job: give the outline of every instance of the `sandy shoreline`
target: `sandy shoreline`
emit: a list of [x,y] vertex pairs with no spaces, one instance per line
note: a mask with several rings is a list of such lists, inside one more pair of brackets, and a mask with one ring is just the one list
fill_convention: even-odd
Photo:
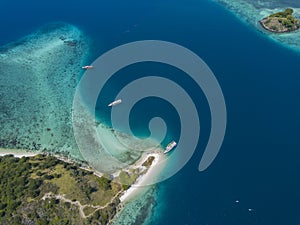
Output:
[[151,165],[145,174],[139,176],[135,183],[127,190],[123,193],[123,195],[119,198],[121,202],[125,202],[130,199],[136,196],[141,191],[147,189],[147,185],[149,184],[149,179],[157,175],[159,171],[156,167],[158,163],[162,160],[163,156],[163,154],[164,153],[156,151],[158,152],[149,153],[145,154],[134,166],[135,168],[140,167],[141,167],[144,162],[150,157],[153,155],[154,159]]
[[[142,167],[142,165],[149,157],[153,156],[155,158],[154,159],[151,165],[145,174],[139,176],[135,183],[127,190],[123,193],[119,199],[123,203],[135,196],[141,191],[146,189],[148,184],[151,177],[156,176],[159,171],[156,168],[157,164],[161,161],[164,156],[162,152],[158,151],[154,151],[156,152],[147,153],[142,156],[135,164],[129,167],[130,168],[138,168]],[[23,157],[32,157],[43,153],[37,152],[32,152],[21,149],[6,149],[0,148],[0,156],[10,155],[14,155],[14,157],[22,158]],[[89,171],[93,171],[96,176],[101,177],[103,173],[100,173],[90,168],[82,167],[81,168]],[[69,159],[66,160],[66,159],[58,155],[53,155],[56,157],[60,160],[65,161],[69,163],[73,163],[73,161]],[[115,175],[119,174],[119,172],[118,171]]]
[[19,158],[26,157],[30,157],[40,154],[39,152],[30,152],[25,150],[19,149],[21,150],[15,149],[6,149],[0,148],[0,156],[10,155],[14,155],[14,156]]

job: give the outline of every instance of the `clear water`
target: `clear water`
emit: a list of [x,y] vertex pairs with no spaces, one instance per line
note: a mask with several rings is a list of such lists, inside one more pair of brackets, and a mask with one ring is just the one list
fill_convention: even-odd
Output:
[[[162,76],[173,74],[172,80],[179,82],[189,93],[197,104],[201,117],[201,136],[197,151],[187,165],[175,176],[157,186],[154,193],[150,188],[150,198],[141,198],[128,204],[116,223],[122,224],[219,224],[224,225],[243,224],[247,225],[254,224],[300,224],[298,205],[300,198],[298,140],[300,123],[299,118],[300,108],[298,103],[300,59],[299,48],[299,32],[277,36],[266,33],[257,26],[257,20],[278,7],[278,10],[290,4],[285,1],[232,1],[220,0],[223,5],[210,1],[130,1],[100,1],[92,0],[88,3],[80,1],[53,1],[39,3],[33,0],[21,2],[7,0],[0,3],[0,17],[5,23],[0,23],[0,29],[6,33],[0,37],[0,43],[5,44],[24,36],[46,23],[57,21],[72,23],[83,31],[91,47],[88,60],[91,61],[106,51],[121,44],[137,40],[156,39],[174,42],[183,45],[198,54],[208,64],[215,74],[223,90],[227,105],[228,117],[228,128],[224,143],[219,156],[212,166],[205,172],[199,173],[197,168],[210,132],[210,114],[206,100],[199,88],[189,79],[179,79],[179,71],[159,65],[138,65],[123,70],[107,85],[105,92],[113,96],[122,85],[128,82],[122,74],[150,70]],[[171,106],[162,101],[155,103],[159,107],[150,107],[154,100],[146,99],[133,109],[132,124],[137,136],[148,136],[146,124],[150,117],[158,114],[167,120],[169,137],[178,137],[178,116]],[[25,118],[35,110],[35,105],[18,102],[14,105],[10,105],[12,95],[25,97],[23,93],[11,92],[4,88],[7,83],[12,84],[6,69],[7,61],[1,58],[1,113],[10,106],[16,114]],[[109,125],[109,111],[102,110],[100,105],[97,114],[102,123]],[[2,114],[1,130],[14,122],[8,121],[9,115]],[[31,91],[39,93],[37,97],[45,95],[45,89],[41,90],[37,82]],[[16,80],[26,87],[30,87],[30,80]],[[14,69],[11,74],[20,73],[21,68],[9,67]],[[75,58],[78,65],[85,52]],[[41,114],[52,115],[47,107]],[[35,79],[36,70],[32,70],[29,75]],[[295,0],[292,5],[296,8],[300,6]],[[26,129],[22,126],[19,128],[27,134]],[[136,210],[138,205],[145,210]],[[66,124],[57,120],[58,125]],[[56,104],[55,112],[60,112]],[[86,9],[87,4],[94,6]],[[27,99],[36,99],[33,95]],[[57,76],[54,81],[60,81]],[[231,11],[226,10],[227,6]]]
[[273,40],[290,48],[294,50],[299,51],[300,47],[300,31],[298,30],[294,32],[282,34],[274,34],[267,31],[262,28],[258,21],[273,13],[285,10],[287,8],[293,7],[294,11],[294,16],[300,19],[300,6],[299,2],[295,1],[263,1],[241,0],[233,0],[235,1],[227,0],[216,0],[216,2],[219,2],[231,11],[240,19],[245,22],[249,24],[254,28],[259,30]]
[[[71,111],[74,89],[76,85],[76,78],[74,74],[81,73],[80,66],[84,61],[86,55],[85,50],[88,45],[86,39],[76,27],[66,24],[61,23],[50,25],[16,42],[6,45],[0,49],[0,53],[1,67],[0,65],[1,83],[1,113],[0,117],[1,147],[56,152],[66,152],[75,157],[80,158],[80,154],[77,149],[71,126]],[[76,46],[72,46],[73,41],[76,41]]]

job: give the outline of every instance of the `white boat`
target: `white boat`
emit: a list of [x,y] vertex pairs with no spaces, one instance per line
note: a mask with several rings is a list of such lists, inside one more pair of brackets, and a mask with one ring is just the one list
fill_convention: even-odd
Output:
[[112,102],[108,105],[110,107],[115,106],[123,102],[121,101],[123,100],[119,99],[117,100],[116,100]]
[[177,143],[174,141],[173,141],[169,143],[165,149],[164,154],[166,154],[176,147]]
[[87,70],[88,69],[92,69],[94,67],[90,65],[86,65],[88,66],[84,66],[81,68]]

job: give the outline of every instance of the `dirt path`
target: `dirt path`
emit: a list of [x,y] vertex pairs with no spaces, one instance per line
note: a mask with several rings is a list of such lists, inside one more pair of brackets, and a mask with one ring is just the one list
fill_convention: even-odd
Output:
[[[57,199],[77,206],[79,210],[79,212],[82,218],[85,219],[91,216],[98,210],[106,208],[109,204],[113,203],[113,202],[117,197],[118,196],[123,192],[123,190],[119,192],[115,195],[115,197],[111,199],[111,201],[107,203],[103,206],[96,206],[88,204],[84,205],[83,205],[78,201],[71,201],[71,200],[64,197],[64,195],[54,195],[53,193],[49,193],[45,194],[42,198],[42,200],[51,199]],[[87,207],[89,207],[95,209],[91,214],[87,215],[86,216],[83,209]]]

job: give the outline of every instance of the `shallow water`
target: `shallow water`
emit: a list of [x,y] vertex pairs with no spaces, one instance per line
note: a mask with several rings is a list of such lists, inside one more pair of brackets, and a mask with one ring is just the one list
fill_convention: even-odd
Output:
[[[87,51],[89,43],[81,31],[74,26],[62,23],[46,25],[34,33],[19,40],[4,46],[0,50],[0,65],[1,99],[0,130],[1,136],[0,140],[1,148],[22,149],[66,154],[74,159],[87,161],[100,172],[108,172],[112,173],[136,161],[147,148],[159,148],[156,142],[145,142],[113,130],[99,123],[95,125],[87,110],[80,104],[81,109],[79,121],[90,125],[90,129],[94,129],[96,136],[101,138],[97,145],[97,151],[92,151],[85,155],[85,151],[78,149],[76,141],[73,135],[73,123],[77,121],[71,111],[78,76],[82,73],[81,67],[89,56]],[[146,188],[144,198],[138,198],[139,206],[143,205],[143,209],[130,221],[141,221],[151,213],[155,196],[154,188]],[[120,216],[122,220],[126,212],[137,205],[131,202]],[[87,146],[94,146],[88,136],[85,140]],[[118,159],[115,163],[110,158]],[[84,137],[84,133],[80,134]]]
[[[125,69],[124,74],[129,73],[147,74],[149,72],[168,77],[182,85],[193,97],[201,114],[201,141],[196,152],[190,162],[175,176],[159,185],[156,194],[149,192],[149,202],[143,198],[130,202],[121,214],[119,221],[126,220],[128,224],[218,224],[222,225],[283,224],[299,224],[298,208],[300,186],[299,181],[299,115],[300,111],[298,103],[299,89],[299,36],[298,32],[275,36],[265,32],[258,26],[257,21],[273,11],[287,6],[287,1],[235,1],[219,0],[227,7],[231,9],[231,14],[219,4],[208,1],[138,1],[128,2],[116,1],[104,2],[94,1],[89,13],[84,10],[85,2],[57,1],[47,3],[48,10],[40,3],[33,1],[25,1],[12,18],[12,12],[17,3],[13,1],[1,1],[6,7],[0,7],[2,20],[7,22],[0,24],[1,29],[8,33],[0,38],[2,44],[18,39],[43,24],[59,20],[73,23],[86,32],[91,40],[90,62],[104,52],[119,45],[132,41],[148,39],[157,39],[175,42],[189,48],[205,60],[215,74],[224,92],[228,113],[228,128],[223,147],[216,161],[205,173],[199,173],[197,169],[210,129],[209,109],[201,90],[175,70],[157,65]],[[36,138],[42,140],[45,146],[69,150],[60,136],[70,134],[69,95],[63,95],[75,74],[80,74],[81,59],[73,51],[63,51],[64,57],[53,58],[46,55],[43,62],[38,61],[38,65],[44,69],[36,71],[28,54],[31,50],[6,53],[7,49],[17,49],[27,43],[22,41],[5,47],[1,54],[1,113],[3,135],[10,139],[16,133],[26,145],[32,145]],[[151,107],[152,99],[140,103],[133,110],[132,122],[138,136],[147,136],[149,119],[152,115],[165,117],[169,127],[167,139],[179,137],[178,115],[164,100],[157,103],[159,107]],[[109,100],[128,80],[115,79],[108,86]],[[102,110],[100,105],[98,117],[106,124],[110,124],[109,109]],[[68,64],[71,54],[75,61],[61,76],[61,65]],[[59,135],[49,138],[47,128],[59,129]],[[43,79],[41,85],[36,78],[45,78],[48,73],[52,75],[50,84]],[[41,124],[31,123],[32,116],[43,119]],[[53,91],[53,85],[63,86],[60,93]],[[45,52],[36,50],[36,58]],[[11,90],[17,83],[19,92]],[[283,46],[293,46],[294,52]],[[34,133],[28,136],[28,126]],[[298,3],[293,0],[294,7],[299,7]],[[23,73],[27,75],[31,79],[24,79]],[[108,146],[113,139],[107,138]],[[73,151],[74,156],[78,156],[78,151]],[[254,208],[253,212],[249,213],[248,208]],[[49,112],[53,111],[54,106],[54,117]],[[240,204],[234,203],[238,199]]]
[[0,68],[1,96],[1,113],[0,117],[1,147],[34,150],[38,151],[65,152],[76,157],[81,158],[79,153],[73,136],[71,124],[71,110],[74,90],[76,85],[76,74],[81,72],[79,68],[83,61],[85,56],[85,50],[88,45],[83,35],[76,27],[69,25],[60,23],[47,26],[29,36],[27,36],[19,41],[7,45],[1,48],[0,58],[1,60]]
[[153,187],[140,193],[140,195],[126,203],[126,205],[125,206],[114,220],[113,224],[115,225],[119,225],[128,224],[137,225],[146,223],[149,224],[150,220],[145,222],[145,218],[149,218],[153,217],[153,209],[157,204],[158,195],[158,191],[157,188]]
[[298,18],[300,18],[300,3],[296,1],[263,1],[241,0],[233,0],[235,1],[227,0],[215,0],[223,5],[231,11],[241,20],[248,23],[256,29],[257,29],[273,40],[282,44],[289,48],[290,48],[296,51],[300,51],[300,30],[295,31],[290,33],[280,34],[274,34],[267,31],[262,28],[258,21],[273,13],[281,11],[289,7],[293,7],[294,11],[294,15]]

